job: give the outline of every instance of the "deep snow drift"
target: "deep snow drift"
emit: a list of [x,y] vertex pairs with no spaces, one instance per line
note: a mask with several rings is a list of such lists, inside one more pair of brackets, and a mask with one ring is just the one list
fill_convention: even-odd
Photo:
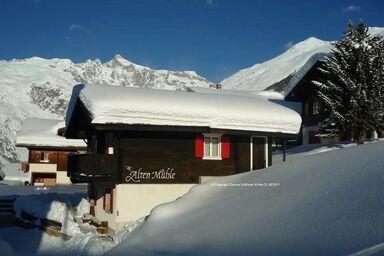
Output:
[[192,188],[191,192],[172,203],[165,204],[155,208],[142,226],[134,231],[129,238],[110,251],[109,255],[125,255],[128,251],[132,255],[274,255],[345,255],[365,250],[384,250],[380,245],[384,240],[384,205],[382,201],[384,190],[384,159],[382,155],[384,148],[384,141],[314,155],[299,159],[258,171],[251,172],[215,179],[205,184]]

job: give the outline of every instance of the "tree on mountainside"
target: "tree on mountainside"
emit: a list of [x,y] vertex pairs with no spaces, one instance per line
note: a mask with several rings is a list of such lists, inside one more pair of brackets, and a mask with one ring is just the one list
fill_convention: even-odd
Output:
[[342,39],[334,43],[332,53],[327,59],[325,65],[319,70],[322,74],[321,78],[317,81],[313,81],[317,89],[318,95],[323,103],[330,111],[330,115],[324,122],[321,130],[341,136],[352,132],[354,137],[358,139],[358,144],[363,143],[363,136],[365,132],[374,130],[379,131],[384,131],[384,41],[382,37],[378,35],[372,36],[362,20],[356,27],[350,20]]

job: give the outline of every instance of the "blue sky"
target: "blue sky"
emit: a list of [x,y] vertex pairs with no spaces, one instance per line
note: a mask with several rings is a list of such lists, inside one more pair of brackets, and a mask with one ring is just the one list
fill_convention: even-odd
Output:
[[325,40],[335,40],[340,38],[349,19],[357,23],[361,17],[368,26],[384,27],[384,0],[349,1],[337,0],[332,1],[286,0],[247,1],[241,0],[91,0],[1,0],[0,5],[0,59],[25,58],[35,56],[47,58],[68,58],[76,62],[99,58],[104,63],[118,53],[135,63],[158,69],[183,70],[193,70],[214,82],[218,82],[239,70],[267,60],[280,54],[293,44],[312,36]]

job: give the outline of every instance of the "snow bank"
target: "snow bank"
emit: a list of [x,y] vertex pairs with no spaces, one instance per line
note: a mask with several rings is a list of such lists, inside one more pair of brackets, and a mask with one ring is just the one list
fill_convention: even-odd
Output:
[[85,148],[87,146],[83,140],[69,139],[58,135],[58,129],[65,127],[65,121],[61,120],[41,119],[33,118],[23,120],[22,127],[18,134],[16,145],[21,147],[26,146],[41,146],[64,147],[81,147]]
[[24,182],[29,181],[29,174],[24,172],[20,171],[20,163],[6,163],[3,167],[2,169],[5,175],[5,180],[12,181],[10,182],[15,181],[15,182],[19,181],[24,184]]
[[67,128],[75,105],[79,99],[84,105],[90,114],[93,124],[104,124],[108,123],[129,124],[189,126],[208,127],[212,128],[269,132],[277,132],[294,134],[298,133],[301,123],[301,117],[296,112],[264,99],[234,95],[222,95],[199,93],[193,93],[181,91],[172,91],[125,87],[89,85],[78,85],[74,87],[66,118]]
[[0,239],[0,254],[2,255],[11,256],[15,256],[15,254],[11,245],[7,243]]
[[59,249],[61,249],[63,255],[80,256],[90,255],[94,256],[99,255],[103,255],[107,251],[111,249],[116,244],[111,241],[106,241],[102,238],[98,236],[93,233],[88,233],[86,234],[79,234],[75,235],[67,242],[63,243],[63,246]]
[[66,197],[72,205],[77,205],[81,200],[81,198],[86,197],[87,193],[87,185],[57,185],[55,186],[46,187],[24,186],[0,186],[0,199],[15,199],[21,196],[32,195],[36,195],[54,193],[60,194]]
[[310,156],[265,169],[216,179],[202,185],[196,186],[186,195],[173,202],[156,207],[142,226],[133,232],[127,239],[110,251],[108,255],[125,255],[128,251],[133,255],[269,255],[348,255],[384,243],[384,204],[380,203],[384,193],[384,159],[382,155],[384,148],[384,142],[378,142]]
[[144,217],[129,223],[124,226],[120,231],[115,234],[114,239],[115,243],[118,244],[119,244],[125,240],[131,235],[133,231],[140,227],[144,222],[145,221],[145,217]]
[[90,204],[87,199],[83,198],[82,198],[79,204],[76,209],[76,217],[82,218],[83,216],[84,218],[84,214],[86,214],[90,213]]
[[53,220],[62,223],[62,227],[61,231],[69,235],[73,235],[81,232],[80,231],[78,224],[74,222],[74,217],[72,208],[70,204],[66,198],[58,194],[42,194],[40,195],[30,195],[17,198],[14,203],[14,209],[16,213],[16,217],[21,219],[21,211],[23,210],[32,215],[39,218]]

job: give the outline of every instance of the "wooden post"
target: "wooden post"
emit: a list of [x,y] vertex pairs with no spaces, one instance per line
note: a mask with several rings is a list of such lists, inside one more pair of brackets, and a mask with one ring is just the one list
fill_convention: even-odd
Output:
[[286,141],[287,140],[283,139],[283,162],[287,161],[286,160]]

